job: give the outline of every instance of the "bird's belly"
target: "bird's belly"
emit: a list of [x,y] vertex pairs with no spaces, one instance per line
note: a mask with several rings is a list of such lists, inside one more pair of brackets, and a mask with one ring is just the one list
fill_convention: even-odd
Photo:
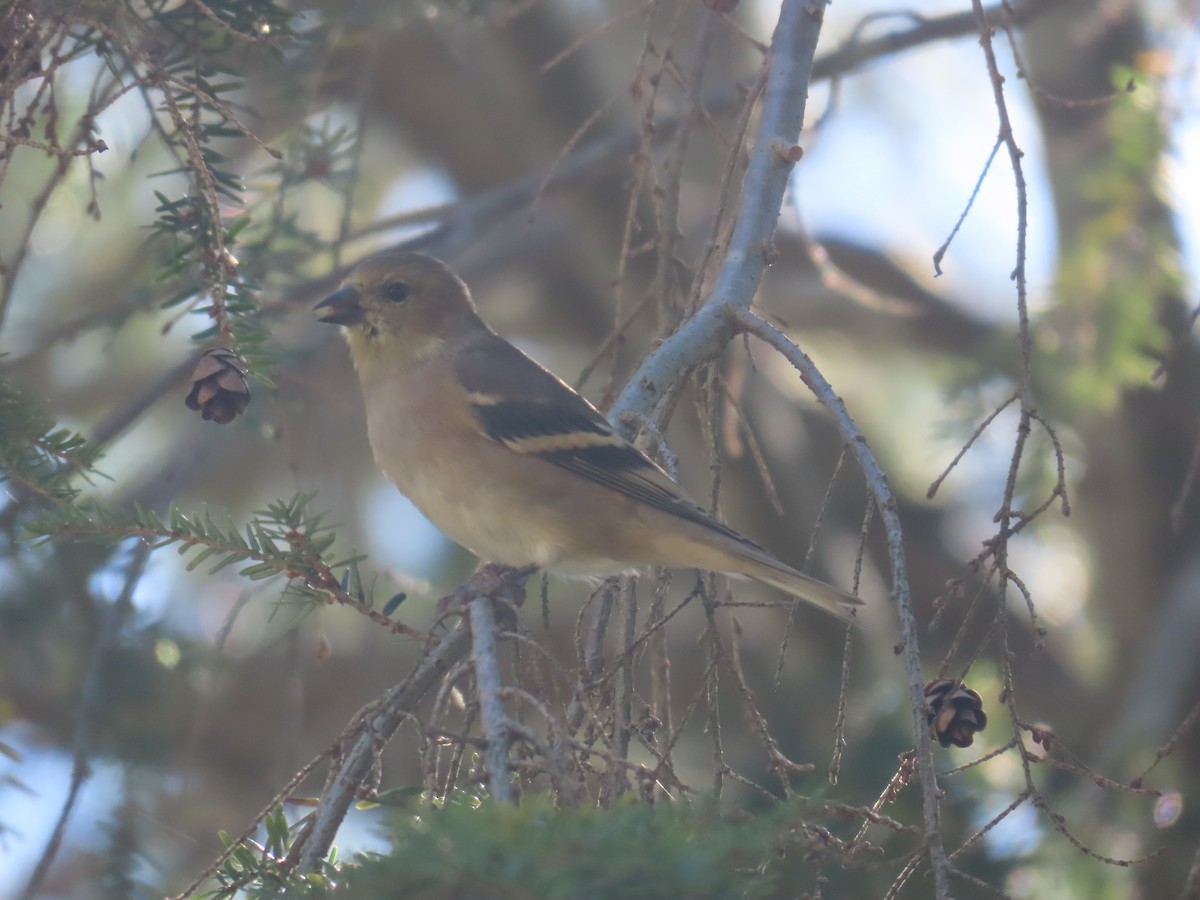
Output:
[[381,461],[380,466],[410,500],[445,535],[483,559],[513,566],[533,564],[560,574],[577,577],[600,576],[633,572],[631,564],[595,554],[593,547],[580,546],[574,535],[578,523],[559,522],[552,484],[542,484],[542,491],[532,493],[508,482],[485,466],[468,471],[448,453],[432,464],[417,469],[409,465],[389,466]]
[[510,505],[500,507],[485,495],[488,488],[484,485],[482,491],[462,490],[474,478],[463,478],[448,490],[445,485],[418,477],[411,486],[410,498],[421,512],[445,534],[483,559],[514,566],[536,563],[541,566],[551,566],[563,553],[551,540],[540,539],[526,527],[515,522],[514,516],[520,514],[520,508]]
[[[487,560],[514,566],[534,564],[569,576],[613,575],[633,570],[629,559],[636,559],[637,535],[627,535],[636,546],[623,546],[623,533],[636,528],[636,518],[610,508],[605,516],[591,500],[580,505],[578,480],[543,461],[519,456],[502,445],[481,439],[471,419],[447,428],[447,411],[417,407],[409,396],[392,394],[389,415],[368,419],[369,438],[379,467],[432,523],[451,539]],[[598,546],[621,548],[621,561],[595,553]],[[428,452],[430,443],[439,448],[437,453]],[[425,423],[415,430],[413,422]]]
[[532,563],[551,568],[564,552],[549,531],[528,515],[529,498],[520,496],[486,465],[466,465],[464,456],[451,445],[431,460],[427,456],[417,465],[420,456],[405,446],[405,440],[387,440],[381,444],[388,452],[376,452],[377,461],[384,472],[424,515],[448,537],[484,559],[517,567]]

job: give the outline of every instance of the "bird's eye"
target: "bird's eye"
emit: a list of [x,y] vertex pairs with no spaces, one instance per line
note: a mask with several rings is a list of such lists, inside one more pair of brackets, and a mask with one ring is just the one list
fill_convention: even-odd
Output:
[[398,303],[406,300],[409,294],[409,289],[408,285],[402,282],[392,282],[385,285],[382,290],[382,294],[385,300]]

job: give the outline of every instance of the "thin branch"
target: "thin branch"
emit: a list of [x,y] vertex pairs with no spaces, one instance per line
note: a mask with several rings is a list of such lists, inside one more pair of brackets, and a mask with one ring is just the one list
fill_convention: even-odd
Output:
[[1016,262],[1012,277],[1016,285],[1022,356],[1022,409],[1026,409],[1031,402],[1031,381],[1032,339],[1029,325],[1026,272],[1028,222],[1027,217],[1028,204],[1022,160],[1024,154],[1016,143],[1003,89],[1004,79],[999,70],[992,42],[991,24],[980,0],[972,0],[972,6],[981,40],[999,122],[997,143],[1003,143],[1008,153],[1014,178],[1017,203],[1017,237]]
[[[872,40],[851,40],[833,52],[824,55],[817,61],[814,71],[814,80],[824,80],[860,69],[864,63],[889,56],[930,43],[962,37],[975,32],[979,26],[975,12],[964,12],[931,18],[915,17],[919,23],[907,30],[892,32]],[[1016,25],[1026,25],[1035,17],[1046,13],[1064,0],[1025,0],[1025,2],[998,3],[985,9],[984,16],[989,25],[1010,22]]]
[[976,441],[996,418],[1010,405],[1019,398],[1019,393],[1013,393],[1001,403],[997,405],[970,435],[951,461],[931,484],[927,490],[926,495],[927,499],[933,499],[941,485],[967,453]]
[[470,629],[461,622],[452,633],[421,660],[407,679],[388,692],[376,714],[366,723],[353,743],[345,752],[337,771],[322,796],[310,825],[298,839],[291,852],[300,872],[316,872],[328,854],[339,828],[356,796],[360,784],[369,776],[377,755],[377,741],[387,741],[406,719],[419,701],[454,665],[467,657],[471,646]]
[[943,274],[941,263],[953,240],[960,230],[976,200],[983,183],[1002,144],[1001,138],[997,138],[989,155],[981,170],[975,185],[961,214],[945,240],[936,250],[932,259],[936,277]]
[[313,758],[303,767],[296,772],[292,777],[251,820],[239,835],[228,843],[225,849],[219,854],[195,877],[183,891],[173,896],[170,900],[189,900],[202,886],[211,877],[253,836],[267,816],[276,810],[282,803],[287,802],[294,792],[309,776],[326,757],[329,751],[324,751]]
[[929,725],[926,717],[917,623],[912,604],[897,504],[882,470],[857,426],[850,417],[842,401],[809,358],[777,328],[748,310],[739,314],[740,327],[770,344],[796,368],[805,383],[831,415],[843,440],[852,449],[883,522],[891,564],[892,591],[900,620],[915,739],[917,773],[922,785],[923,811],[927,849],[933,869],[936,896],[941,900],[951,897],[949,885],[950,868],[940,831],[939,793],[930,745]]
[[[635,661],[633,651],[636,641],[638,607],[637,602],[636,579],[628,576],[620,578],[620,597],[625,607],[622,632],[620,637],[621,661],[616,670],[618,679],[613,711],[614,751],[619,758],[628,758],[633,726],[633,710]],[[610,800],[614,800],[624,792],[627,782],[619,770],[614,769],[610,774]]]
[[664,163],[664,176],[660,191],[652,191],[652,196],[661,197],[656,204],[658,223],[658,245],[653,294],[657,296],[663,309],[677,306],[675,270],[677,257],[676,252],[680,236],[679,213],[683,175],[690,139],[702,107],[701,88],[704,73],[710,58],[716,28],[720,20],[718,11],[710,8],[702,17],[692,70],[687,80],[684,107],[678,117],[680,122],[674,144]]
[[[329,850],[359,788],[371,773],[380,746],[390,740],[402,723],[410,717],[421,699],[470,653],[472,642],[471,630],[463,620],[454,630],[422,658],[407,679],[387,692],[374,712],[368,716],[327,784],[311,823],[293,845],[288,857],[302,873],[318,871]],[[485,569],[447,598],[457,605],[466,605],[481,597],[500,599],[517,589],[514,583],[527,572],[517,570],[498,575]]]

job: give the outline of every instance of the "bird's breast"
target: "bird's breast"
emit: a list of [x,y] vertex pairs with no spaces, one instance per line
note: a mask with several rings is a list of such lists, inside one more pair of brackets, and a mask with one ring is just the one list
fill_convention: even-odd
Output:
[[485,559],[512,565],[537,564],[551,567],[564,553],[550,525],[528,515],[528,489],[511,480],[513,465],[519,470],[524,462],[506,448],[482,435],[465,397],[431,389],[438,384],[454,384],[452,374],[433,364],[385,377],[363,379],[369,439],[378,466],[432,523],[450,538]]

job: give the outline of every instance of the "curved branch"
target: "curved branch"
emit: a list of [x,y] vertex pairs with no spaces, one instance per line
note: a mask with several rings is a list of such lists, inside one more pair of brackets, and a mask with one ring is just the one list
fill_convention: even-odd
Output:
[[742,330],[767,342],[795,367],[805,384],[831,414],[841,437],[855,456],[883,522],[891,565],[892,593],[899,615],[914,724],[917,772],[921,783],[927,847],[933,869],[937,898],[949,898],[950,865],[940,834],[939,795],[931,750],[929,726],[925,711],[924,684],[922,673],[916,619],[913,609],[897,503],[888,486],[886,477],[861,432],[848,413],[843,402],[807,355],[778,329],[752,312],[742,311],[738,319]]

